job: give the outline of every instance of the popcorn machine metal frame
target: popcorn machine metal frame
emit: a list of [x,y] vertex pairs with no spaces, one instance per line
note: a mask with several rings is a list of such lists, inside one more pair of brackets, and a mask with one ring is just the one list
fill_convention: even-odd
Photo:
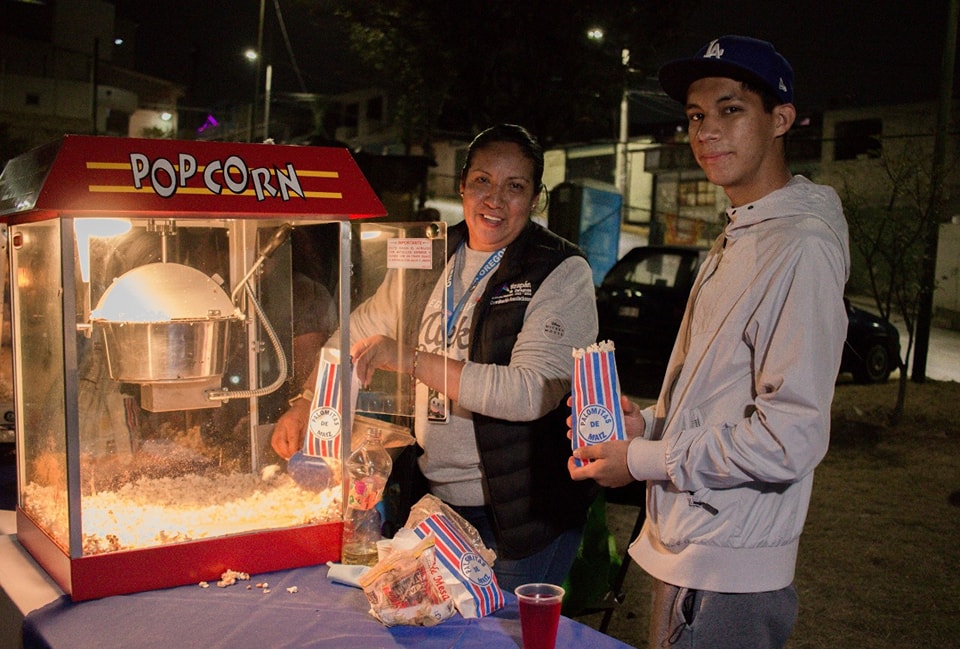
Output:
[[[289,395],[276,389],[287,380],[286,350],[292,337],[290,319],[296,306],[290,277],[291,251],[284,244],[292,229],[312,225],[335,229],[339,277],[336,303],[341,323],[350,309],[351,220],[382,216],[385,210],[346,149],[74,136],[11,160],[0,177],[0,216],[8,225],[14,342],[14,383],[19,484],[17,519],[19,541],[74,601],[215,579],[226,569],[264,572],[339,560],[343,512],[334,520],[216,535],[143,547],[85,551],[86,536],[80,503],[97,477],[81,458],[89,457],[90,439],[81,440],[81,429],[93,419],[109,419],[86,401],[83,382],[101,380],[117,401],[183,421],[206,421],[231,406],[248,455],[238,461],[254,476],[260,468],[269,431]],[[39,475],[62,503],[56,526],[25,504],[25,484]],[[132,238],[104,253],[95,225],[130,226],[152,251],[153,267],[134,259],[139,245]],[[103,270],[109,287],[100,294],[90,267],[120,258],[124,262],[120,279]],[[98,329],[103,329],[106,364],[97,374],[85,368],[85,356],[100,343]],[[271,302],[287,327],[282,335],[275,333],[260,301]],[[228,369],[230,351],[240,349],[238,369]],[[349,394],[349,372],[341,372],[341,394]],[[116,456],[116,441],[111,439],[98,450]],[[349,331],[343,326],[338,347],[349,348]],[[350,431],[349,409],[343,409],[343,430]],[[133,347],[136,357],[121,360],[117,355]],[[133,315],[135,302],[151,315]],[[110,424],[95,422],[95,436]],[[132,338],[142,334],[148,342],[139,346]],[[117,286],[128,277],[134,281],[122,289]],[[343,444],[341,461],[349,452],[349,444]]]

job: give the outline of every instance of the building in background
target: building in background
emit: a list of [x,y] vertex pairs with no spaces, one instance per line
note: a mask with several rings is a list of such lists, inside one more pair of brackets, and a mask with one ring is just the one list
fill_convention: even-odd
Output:
[[173,137],[177,132],[177,103],[185,91],[176,84],[136,72],[133,68],[134,25],[115,20],[114,5],[103,0],[60,0],[50,4],[9,2],[4,5],[4,19],[0,28],[0,123],[6,125],[6,136],[28,148],[55,140],[66,133],[101,134],[142,137]]
[[[333,96],[297,96],[297,110],[285,110],[277,94],[270,124],[253,124],[253,103],[225,108],[202,129],[182,128],[188,108],[178,105],[186,90],[175,83],[136,72],[134,57],[136,25],[117,19],[113,3],[103,0],[61,0],[49,4],[6,2],[0,28],[0,140],[0,157],[8,157],[71,133],[255,141],[267,132],[278,142],[348,146],[395,218],[440,218],[452,224],[462,218],[457,185],[471,134],[443,138],[411,148],[393,122],[391,97],[378,88],[357,89]],[[579,189],[580,195],[619,192],[619,235],[599,237],[606,247],[595,255],[605,263],[637,245],[657,243],[706,247],[722,228],[727,201],[722,191],[708,182],[690,154],[682,116],[663,109],[651,89],[642,98],[657,109],[631,114],[631,135],[625,138],[556,147],[545,152],[544,184],[549,191]],[[856,186],[864,201],[885,204],[891,197],[884,184],[895,164],[912,170],[917,181],[929,166],[937,106],[930,102],[834,109],[819,115],[801,115],[788,138],[788,154],[793,171],[839,188]],[[936,308],[954,320],[960,320],[960,264],[955,233],[960,207],[960,152],[956,110],[946,154],[945,216],[938,259]],[[564,201],[558,193],[542,219],[560,232],[577,235],[596,218],[594,201]]]

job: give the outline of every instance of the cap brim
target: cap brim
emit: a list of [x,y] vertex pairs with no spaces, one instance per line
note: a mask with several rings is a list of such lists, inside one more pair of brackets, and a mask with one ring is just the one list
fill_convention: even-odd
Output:
[[660,85],[666,94],[682,104],[686,104],[688,87],[696,80],[707,77],[725,77],[757,84],[763,87],[767,87],[767,82],[751,71],[738,65],[712,58],[699,58],[677,60],[665,64],[660,70],[658,74]]

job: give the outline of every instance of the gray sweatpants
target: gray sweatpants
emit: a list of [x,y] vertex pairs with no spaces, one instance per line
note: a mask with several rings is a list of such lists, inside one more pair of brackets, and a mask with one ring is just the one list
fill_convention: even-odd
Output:
[[688,589],[654,580],[652,598],[649,649],[781,649],[791,634],[798,613],[798,598],[794,585],[775,591],[752,593],[723,593]]

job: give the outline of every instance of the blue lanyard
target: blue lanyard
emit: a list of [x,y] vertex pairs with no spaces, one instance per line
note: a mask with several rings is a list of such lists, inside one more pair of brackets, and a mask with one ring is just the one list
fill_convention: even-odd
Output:
[[[497,267],[505,252],[505,247],[493,252],[477,273],[470,286],[466,289],[453,310],[448,312],[446,328],[447,346],[451,344],[457,321],[469,297],[483,278]],[[446,286],[447,303],[448,307],[454,302],[454,292],[453,287],[457,264],[464,244],[462,242],[458,247],[454,259],[454,263],[448,276]]]

